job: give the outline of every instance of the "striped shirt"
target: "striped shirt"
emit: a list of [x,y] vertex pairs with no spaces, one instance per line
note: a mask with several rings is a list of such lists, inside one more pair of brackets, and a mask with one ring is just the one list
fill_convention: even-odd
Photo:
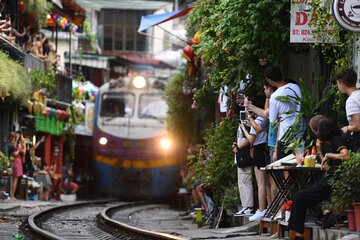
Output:
[[355,114],[360,114],[360,90],[356,90],[350,95],[346,101],[346,106],[345,104],[347,118],[350,125],[352,124],[351,116]]

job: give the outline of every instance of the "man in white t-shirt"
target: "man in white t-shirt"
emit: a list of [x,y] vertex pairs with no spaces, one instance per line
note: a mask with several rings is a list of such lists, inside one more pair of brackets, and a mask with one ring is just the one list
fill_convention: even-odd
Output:
[[349,96],[347,100],[345,105],[346,113],[349,125],[343,127],[342,129],[343,133],[348,134],[349,137],[351,137],[348,147],[353,151],[360,151],[360,90],[356,88],[357,76],[356,72],[352,69],[348,69],[341,71],[336,74],[337,84],[338,88],[341,93],[345,93]]
[[[273,66],[269,66],[264,71],[266,79],[270,85],[275,87],[278,89],[270,96],[269,111],[269,120],[272,125],[279,122],[279,126],[276,146],[274,150],[273,160],[281,159],[287,155],[284,152],[284,145],[282,139],[287,130],[296,122],[296,118],[300,111],[300,100],[302,96],[300,87],[296,84],[287,82],[283,78],[281,71],[278,67]],[[277,98],[280,97],[287,97],[289,100],[284,101]]]

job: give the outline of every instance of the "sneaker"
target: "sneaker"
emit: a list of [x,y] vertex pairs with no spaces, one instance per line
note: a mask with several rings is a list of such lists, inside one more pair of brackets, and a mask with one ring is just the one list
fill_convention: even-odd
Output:
[[264,215],[266,211],[266,210],[261,211],[257,210],[255,214],[249,218],[249,221],[257,221],[261,219]]
[[239,216],[252,215],[254,211],[253,210],[253,209],[249,207],[245,207],[238,212],[233,215],[235,216]]
[[241,210],[234,214],[234,216],[241,216],[248,207],[243,207]]

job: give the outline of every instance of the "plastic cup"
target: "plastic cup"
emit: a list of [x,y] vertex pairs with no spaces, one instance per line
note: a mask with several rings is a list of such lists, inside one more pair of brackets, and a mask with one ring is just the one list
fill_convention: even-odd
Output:
[[303,160],[304,150],[303,148],[298,148],[296,149],[295,150],[296,160],[298,165],[296,166],[303,166],[301,165]]

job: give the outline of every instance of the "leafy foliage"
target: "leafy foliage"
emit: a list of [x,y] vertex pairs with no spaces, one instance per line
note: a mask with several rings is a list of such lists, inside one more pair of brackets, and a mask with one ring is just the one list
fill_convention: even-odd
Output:
[[194,137],[192,135],[196,132],[195,129],[196,120],[194,112],[190,109],[191,103],[191,97],[183,94],[182,89],[182,85],[186,78],[185,73],[178,73],[171,76],[165,88],[164,96],[169,107],[167,122],[170,132],[174,133],[183,145],[187,145],[189,140]]
[[[189,27],[189,34],[192,34],[198,30],[201,32],[201,43],[195,47],[195,51],[199,55],[206,66],[212,66],[207,69],[209,77],[208,86],[218,89],[222,86],[226,85],[232,88],[236,87],[245,76],[249,73],[253,76],[254,81],[259,80],[258,76],[262,73],[258,63],[259,58],[267,58],[271,62],[286,61],[286,56],[289,46],[289,1],[261,1],[255,2],[251,0],[243,0],[239,1],[231,0],[227,1],[215,0],[199,0],[191,12],[189,26],[196,26],[197,28]],[[270,20],[273,24],[268,24]]]
[[0,53],[0,97],[7,97],[19,102],[23,104],[30,98],[31,92],[31,83],[28,74],[23,66],[9,58],[5,53],[1,52]]
[[46,25],[47,16],[52,6],[52,3],[51,3],[46,0],[24,0],[25,5],[26,3],[27,9],[26,11],[36,16],[38,27],[41,28]]
[[10,160],[5,154],[0,151],[0,169],[5,170],[10,166]]
[[351,152],[351,156],[350,160],[343,162],[339,165],[337,167],[335,171],[334,176],[331,182],[332,190],[332,208],[336,211],[340,213],[347,209],[352,208],[352,203],[360,201],[360,187],[359,189],[360,181],[359,175],[360,173],[360,152],[352,153]]
[[194,164],[194,175],[196,179],[201,179],[211,186],[213,191],[215,201],[219,202],[226,189],[233,186],[236,181],[236,169],[237,167],[234,163],[234,155],[231,148],[232,142],[234,141],[238,121],[234,118],[232,119],[226,119],[217,127],[213,126],[208,131],[205,138],[206,142],[201,151],[196,156],[192,156],[192,158],[197,160],[197,164]]
[[52,70],[48,70],[46,71],[37,69],[33,69],[32,71],[31,69],[31,78],[33,85],[34,90],[38,90],[42,88],[45,88],[50,91],[56,88],[56,79],[55,72]]
[[[286,152],[294,152],[295,149],[301,147],[302,144],[305,144],[305,148],[308,148],[312,143],[310,138],[309,129],[304,126],[308,126],[309,120],[319,112],[320,108],[334,93],[334,89],[330,87],[326,89],[320,99],[315,99],[311,94],[309,87],[302,80],[299,83],[301,89],[302,97],[297,96],[291,99],[289,96],[283,96],[276,98],[280,101],[297,104],[301,106],[301,111],[297,113],[295,122],[288,130],[284,135],[282,139],[286,144]],[[303,136],[299,135],[304,131],[305,143]]]
[[86,20],[84,22],[84,30],[83,30],[84,32],[89,38],[90,43],[92,51],[95,51],[96,50],[94,44],[96,40],[96,35],[92,32],[91,27],[90,21]]

